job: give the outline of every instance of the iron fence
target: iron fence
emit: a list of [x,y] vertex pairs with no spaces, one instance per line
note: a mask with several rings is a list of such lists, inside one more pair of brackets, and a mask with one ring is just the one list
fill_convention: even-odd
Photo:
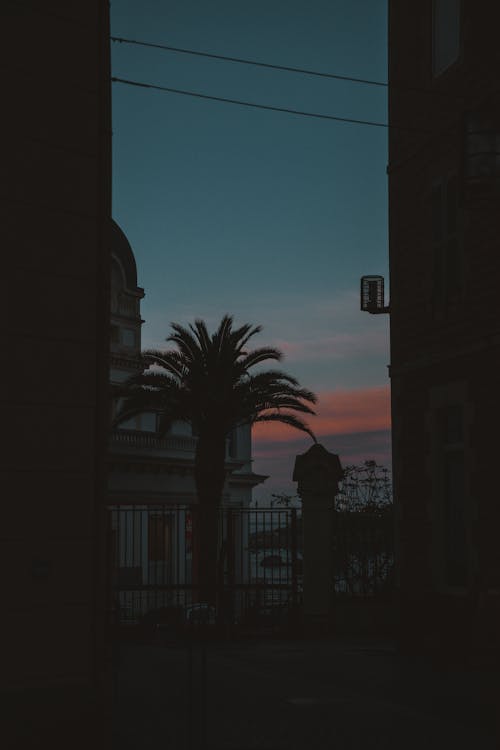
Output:
[[[177,624],[208,620],[216,615],[200,599],[200,591],[195,575],[197,548],[197,506],[171,505],[115,505],[109,510],[110,525],[111,583],[120,623],[135,623],[161,619],[165,623]],[[232,624],[275,622],[287,618],[292,609],[296,611],[301,602],[302,580],[301,532],[296,509],[264,509],[222,508],[219,512],[218,567],[218,603]]]
[[337,597],[354,598],[390,595],[394,581],[394,529],[392,505],[388,505],[373,512],[353,511],[335,512],[333,545],[334,589]]
[[[273,626],[287,623],[300,615],[303,584],[303,539],[301,510],[293,508],[275,509],[223,508],[219,510],[217,600],[215,608],[202,601],[200,588],[196,580],[197,530],[197,506],[173,505],[114,505],[109,512],[112,592],[120,623],[159,622],[169,625],[210,622],[223,614],[225,621],[234,625],[262,626],[266,622]],[[352,511],[334,511],[333,536],[333,588],[337,599],[382,598],[392,590],[394,567],[394,542],[392,505],[374,512]]]

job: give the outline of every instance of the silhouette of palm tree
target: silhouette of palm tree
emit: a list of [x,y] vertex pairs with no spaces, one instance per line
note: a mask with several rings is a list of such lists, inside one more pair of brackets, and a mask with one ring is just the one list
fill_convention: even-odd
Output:
[[225,477],[226,440],[231,430],[240,425],[262,422],[280,422],[307,433],[315,440],[312,430],[297,414],[315,414],[310,405],[316,402],[315,393],[300,387],[296,379],[279,370],[251,371],[258,365],[269,360],[281,361],[283,354],[277,349],[269,346],[246,351],[247,342],[263,329],[259,326],[245,325],[233,329],[233,318],[225,315],[215,333],[209,335],[205,322],[198,319],[187,328],[175,323],[171,324],[173,332],[166,340],[177,347],[166,351],[147,350],[141,355],[147,369],[128,380],[124,390],[125,402],[115,420],[115,425],[141,412],[154,411],[158,413],[158,431],[160,436],[165,435],[174,421],[189,421],[197,438],[195,462],[195,481],[199,505],[200,538],[198,576],[203,600],[215,603],[215,591],[217,576],[218,510],[221,503]]

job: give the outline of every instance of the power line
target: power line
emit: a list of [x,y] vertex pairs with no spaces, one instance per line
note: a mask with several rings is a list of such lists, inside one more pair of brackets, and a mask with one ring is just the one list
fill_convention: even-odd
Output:
[[262,104],[258,103],[211,95],[148,83],[115,77],[113,76],[110,81],[117,83],[148,89],[194,97],[202,99],[215,101],[262,110],[266,110],[319,119],[371,126],[381,128],[401,130],[412,132],[430,134],[430,131],[415,128],[401,127],[381,122],[358,119],[305,111],[288,108]]
[[350,82],[377,86],[382,87],[389,87],[388,83],[384,82],[341,75],[294,67],[268,63],[252,60],[192,50],[138,40],[112,36],[110,41],[159,49],[173,52],[203,57],[236,63],[289,72],[297,73],[319,77],[342,80]]
[[195,56],[275,70],[349,82],[374,86],[382,88],[401,89],[408,91],[455,98],[463,98],[441,90],[409,86],[408,85],[362,78],[291,66],[282,65],[206,52],[140,40],[114,36],[110,36],[111,41],[115,42]]

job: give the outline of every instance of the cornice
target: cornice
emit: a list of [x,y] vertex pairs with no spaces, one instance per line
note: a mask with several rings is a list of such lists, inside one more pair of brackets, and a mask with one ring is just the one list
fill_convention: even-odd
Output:
[[233,486],[239,484],[246,486],[255,486],[264,482],[269,478],[269,475],[261,475],[251,472],[247,473],[237,474],[231,474],[229,478],[229,484]]

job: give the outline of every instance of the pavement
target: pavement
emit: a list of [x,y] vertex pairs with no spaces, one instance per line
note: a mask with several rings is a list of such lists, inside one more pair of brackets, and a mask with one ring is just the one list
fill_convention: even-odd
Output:
[[180,750],[315,750],[321,748],[377,750],[417,750],[448,747],[487,750],[500,748],[497,722],[499,674],[483,669],[439,667],[400,655],[391,640],[341,637],[317,640],[257,640],[184,644],[175,640],[146,644],[121,642],[115,660],[115,688],[113,708],[113,745],[122,750],[147,750],[162,747]]

